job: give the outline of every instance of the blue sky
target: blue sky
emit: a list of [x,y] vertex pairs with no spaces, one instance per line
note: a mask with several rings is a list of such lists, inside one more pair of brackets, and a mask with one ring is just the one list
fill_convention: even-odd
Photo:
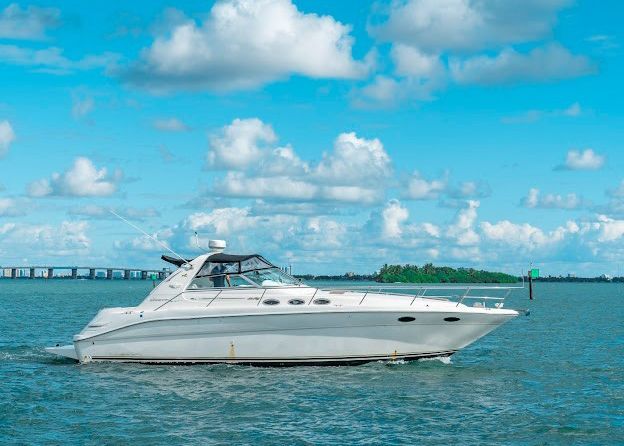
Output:
[[76,2],[0,3],[0,262],[160,266],[160,247],[107,214],[108,207],[129,218],[176,250],[193,256],[195,230],[202,239],[226,238],[232,251],[261,252],[280,264],[292,263],[296,272],[372,272],[385,262],[450,264],[520,272],[531,261],[548,274],[621,274],[624,257],[623,91],[622,24],[624,9],[618,2],[544,1],[407,0],[382,2],[348,2],[267,0],[213,2],[113,2],[89,6]]

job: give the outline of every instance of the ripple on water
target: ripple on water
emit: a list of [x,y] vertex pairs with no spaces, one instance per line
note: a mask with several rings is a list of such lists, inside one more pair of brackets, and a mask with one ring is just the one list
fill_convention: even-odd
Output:
[[[329,444],[620,444],[624,443],[624,339],[622,301],[612,284],[593,284],[589,287],[564,284],[536,284],[537,299],[531,303],[532,316],[519,318],[452,357],[413,362],[376,362],[357,367],[300,367],[279,369],[216,365],[176,366],[108,363],[82,365],[47,354],[42,347],[71,339],[101,306],[132,306],[151,284],[112,282],[81,283],[61,281],[47,283],[3,282],[0,297],[0,443],[77,444]],[[509,307],[527,307],[524,295],[509,303]]]

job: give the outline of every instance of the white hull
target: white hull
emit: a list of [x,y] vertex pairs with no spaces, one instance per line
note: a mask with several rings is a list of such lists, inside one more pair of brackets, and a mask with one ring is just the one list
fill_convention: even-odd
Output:
[[[458,313],[419,313],[383,311],[357,312],[340,311],[331,313],[267,314],[227,316],[185,317],[151,320],[124,327],[80,341],[75,342],[76,357],[82,362],[101,361],[121,361],[151,363],[231,363],[267,365],[358,363],[377,360],[408,359],[437,356],[447,356],[480,338],[511,318],[516,314],[460,314],[460,320],[455,322],[444,321],[444,317],[456,317]],[[399,317],[413,316],[415,321],[399,322]]]
[[323,364],[354,364],[378,360],[407,360],[437,356],[447,356],[468,345],[519,314],[515,310],[502,309],[502,300],[492,307],[487,307],[490,297],[478,297],[473,306],[466,306],[467,292],[458,302],[438,297],[419,295],[347,290],[322,290],[302,285],[280,286],[230,286],[195,288],[191,282],[206,260],[206,256],[200,256],[185,268],[181,268],[163,282],[137,307],[103,309],[74,339],[74,346],[50,347],[49,352],[83,362],[112,361],[151,363],[222,363],[268,365]]

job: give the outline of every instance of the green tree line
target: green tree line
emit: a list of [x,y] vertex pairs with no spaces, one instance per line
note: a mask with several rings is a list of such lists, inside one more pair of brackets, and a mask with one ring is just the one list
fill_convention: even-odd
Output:
[[515,276],[498,272],[492,272],[470,268],[460,268],[456,269],[449,267],[438,267],[428,263],[421,267],[414,265],[391,265],[385,264],[375,276],[374,280],[384,283],[393,283],[397,282],[406,283],[516,283],[519,279]]

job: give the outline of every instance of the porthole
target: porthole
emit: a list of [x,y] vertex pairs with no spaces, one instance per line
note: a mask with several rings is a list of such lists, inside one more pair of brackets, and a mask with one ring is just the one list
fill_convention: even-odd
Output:
[[455,322],[460,320],[460,318],[456,317],[448,317],[444,318],[444,321],[451,322]]
[[411,322],[415,320],[415,318],[413,317],[408,316],[398,317],[398,321],[403,322]]
[[263,304],[268,305],[277,305],[281,302],[279,300],[275,299],[267,299],[263,301]]
[[322,298],[318,298],[313,301],[314,304],[319,305],[326,305],[330,303],[330,300],[328,299]]
[[301,299],[292,299],[287,302],[291,305],[301,305],[305,303],[305,301]]

